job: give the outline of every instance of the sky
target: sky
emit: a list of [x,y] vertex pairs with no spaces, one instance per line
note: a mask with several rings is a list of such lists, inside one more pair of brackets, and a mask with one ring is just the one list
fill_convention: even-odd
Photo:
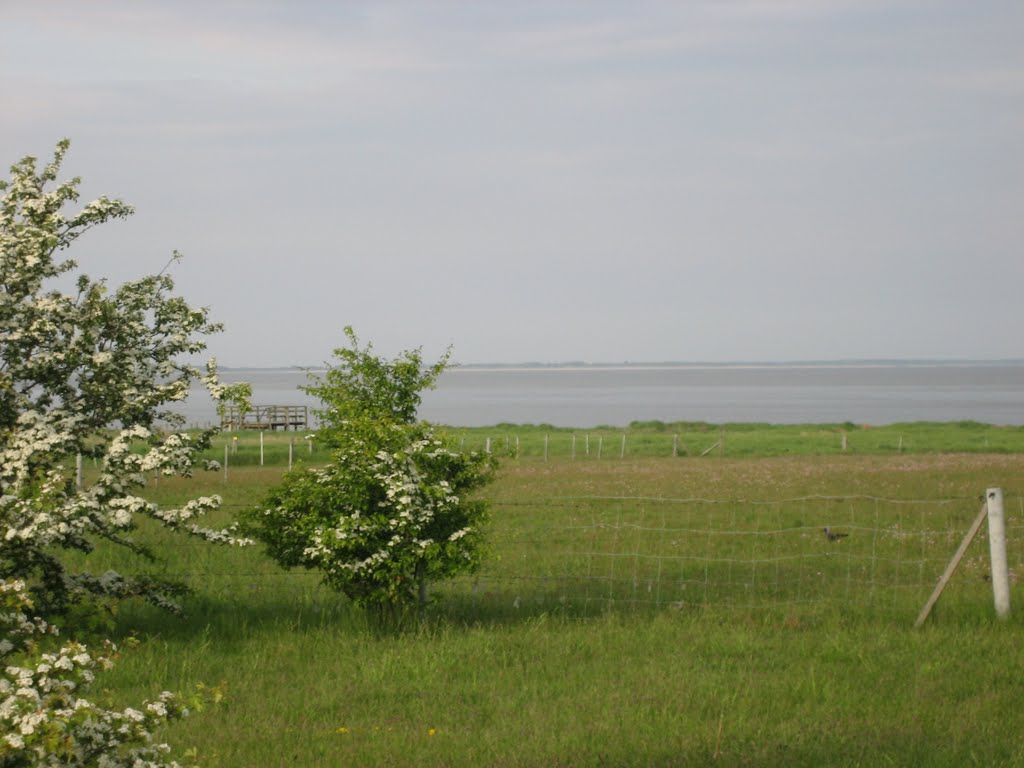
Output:
[[580,0],[357,2],[0,0],[0,163],[5,169],[27,154],[47,159],[62,136],[72,139],[64,176],[82,176],[82,203],[104,194],[135,205],[133,218],[95,228],[69,252],[87,273],[116,283],[161,271],[174,249],[186,257],[171,269],[179,292],[226,326],[208,348],[226,366],[315,365],[328,359],[349,325],[384,356],[419,346],[430,359],[450,348],[461,363],[991,359],[1024,357],[1024,4],[1016,0],[739,0],[655,2]]

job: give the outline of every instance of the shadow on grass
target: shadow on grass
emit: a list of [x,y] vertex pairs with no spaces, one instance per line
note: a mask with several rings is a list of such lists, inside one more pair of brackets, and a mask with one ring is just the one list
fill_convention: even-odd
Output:
[[140,602],[123,608],[117,616],[117,633],[122,637],[134,634],[145,636],[159,635],[168,639],[184,639],[201,634],[225,641],[245,641],[264,631],[280,632],[282,628],[298,633],[320,630],[328,626],[349,626],[359,629],[368,629],[365,614],[343,597],[328,590],[317,590],[314,594],[298,591],[294,594],[280,593],[248,593],[244,591],[216,595],[196,593],[182,601],[183,614],[174,614]]
[[288,591],[237,590],[229,593],[213,594],[195,593],[183,601],[183,614],[179,616],[143,603],[122,606],[116,619],[116,636],[161,637],[168,640],[185,640],[199,636],[221,643],[245,642],[262,633],[278,634],[283,630],[300,634],[327,630],[390,636],[448,627],[454,629],[487,626],[515,626],[546,618],[582,621],[616,616],[641,618],[669,614],[703,615],[702,606],[639,605],[581,596],[568,597],[560,590],[538,591],[517,595],[486,592],[478,595],[464,593],[446,594],[439,590],[436,597],[421,614],[412,608],[399,620],[381,621],[343,596],[323,587],[306,587]]
[[[664,617],[724,623],[809,629],[820,625],[910,628],[920,607],[912,600],[884,606],[818,600],[802,603],[735,601],[702,597],[691,601],[662,602],[616,599],[585,590],[573,591],[557,585],[545,589],[534,585],[527,590],[494,587],[475,589],[459,583],[439,585],[423,614],[410,610],[397,621],[382,622],[338,593],[307,578],[283,588],[266,589],[256,584],[211,593],[199,591],[183,600],[184,615],[176,615],[141,602],[121,607],[116,617],[116,636],[160,636],[166,639],[189,639],[200,634],[223,643],[245,642],[262,633],[342,631],[357,634],[390,636],[427,630],[514,626],[544,619],[580,621],[614,618],[642,620]],[[925,628],[967,627],[998,623],[988,601],[953,599],[939,603]],[[1024,623],[1017,613],[1007,623],[1018,627]]]

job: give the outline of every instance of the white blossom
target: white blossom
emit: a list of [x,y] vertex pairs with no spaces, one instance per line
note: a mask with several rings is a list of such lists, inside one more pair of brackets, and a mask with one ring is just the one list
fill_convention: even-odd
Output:
[[[102,196],[67,216],[61,211],[78,198],[77,181],[54,183],[68,144],[60,143],[53,161],[40,170],[32,157],[12,167],[10,182],[0,182],[0,511],[0,565],[41,560],[23,554],[57,548],[86,548],[90,538],[116,539],[132,528],[138,516],[149,516],[170,527],[225,544],[247,543],[232,530],[209,530],[197,524],[197,518],[219,507],[216,498],[198,499],[174,509],[161,509],[138,496],[148,473],[189,475],[205,437],[179,432],[157,440],[150,426],[164,414],[163,407],[186,396],[191,380],[205,380],[217,398],[239,390],[219,383],[213,362],[204,372],[182,360],[204,349],[204,336],[219,329],[202,310],[195,310],[173,295],[173,281],[165,274],[138,279],[113,288],[80,274],[72,291],[62,288],[78,269],[74,260],[57,258],[85,229],[132,213],[131,206]],[[100,462],[100,474],[88,487],[76,489],[70,479],[75,458],[87,450]],[[125,579],[90,579],[67,573],[64,578],[48,578],[47,583],[75,589],[125,589]]]
[[[176,762],[167,760],[168,746],[153,740],[153,730],[167,721],[185,716],[187,712],[173,693],[162,692],[156,701],[146,702],[139,708],[112,710],[99,707],[81,695],[81,691],[94,681],[94,670],[109,667],[109,656],[95,656],[79,643],[66,643],[50,653],[40,653],[29,644],[57,633],[47,623],[29,614],[32,605],[23,581],[0,580],[0,630],[4,639],[0,649],[0,659],[6,662],[0,675],[0,730],[4,735],[0,745],[0,763],[33,766],[92,765],[122,768],[147,766],[151,768],[180,768]],[[109,643],[105,652],[112,655],[117,649]]]

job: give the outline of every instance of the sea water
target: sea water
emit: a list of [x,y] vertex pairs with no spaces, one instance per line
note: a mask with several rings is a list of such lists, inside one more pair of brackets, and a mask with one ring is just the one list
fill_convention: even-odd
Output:
[[[913,421],[950,421],[971,420],[1000,425],[1024,425],[1024,362],[998,363],[880,363],[753,364],[459,367],[444,372],[435,390],[424,393],[421,418],[453,426],[486,426],[500,423],[543,424],[568,427],[627,426],[633,421],[675,421],[801,423],[849,422],[876,425]],[[221,372],[223,382],[249,381],[253,386],[253,404],[318,406],[318,402],[298,389],[309,381],[307,372],[299,369],[234,369]],[[179,409],[189,424],[207,424],[216,421],[215,406],[199,385]]]

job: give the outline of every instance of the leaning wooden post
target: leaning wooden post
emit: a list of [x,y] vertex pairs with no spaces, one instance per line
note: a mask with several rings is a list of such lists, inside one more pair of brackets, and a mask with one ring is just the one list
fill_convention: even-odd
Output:
[[624,458],[625,454],[626,440],[626,435],[624,431],[621,438],[620,456],[620,460]]
[[78,453],[76,459],[76,490],[81,492],[83,485],[83,461],[81,453]]
[[1006,539],[1003,494],[1001,488],[989,488],[986,493],[991,566],[991,576],[996,614],[1001,618],[1006,618],[1010,611],[1010,598],[1008,566],[1006,548]]
[[964,537],[958,549],[940,578],[933,592],[919,614],[915,624],[915,628],[923,625],[935,604],[957,568],[968,548],[978,532],[987,515],[987,504],[981,506],[981,508],[970,528]]
[[289,438],[288,462],[288,466],[289,472],[292,468],[293,464],[294,442],[294,438]]

